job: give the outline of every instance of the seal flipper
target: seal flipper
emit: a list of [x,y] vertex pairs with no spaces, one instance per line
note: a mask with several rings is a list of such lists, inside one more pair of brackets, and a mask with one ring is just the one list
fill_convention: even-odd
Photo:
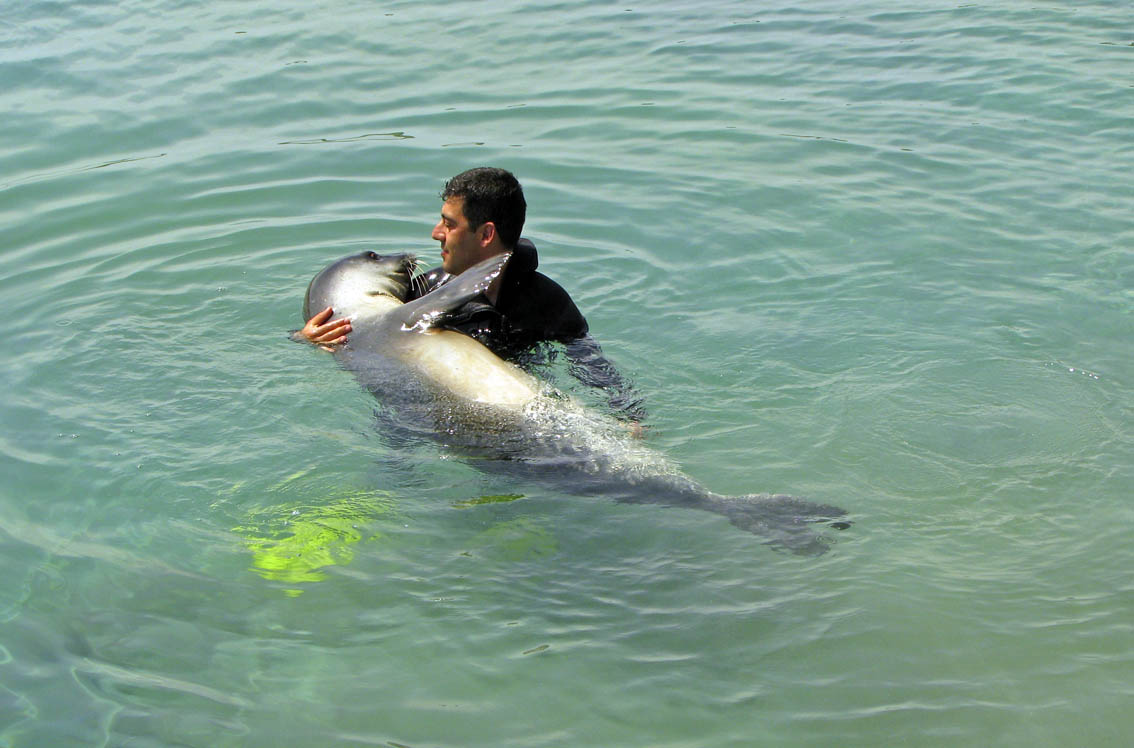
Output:
[[706,508],[724,515],[737,527],[767,538],[765,543],[778,550],[785,550],[797,555],[817,556],[827,552],[833,543],[830,538],[816,533],[811,527],[820,523],[837,530],[846,530],[853,523],[840,519],[848,513],[840,507],[815,503],[783,494],[732,497],[714,496]]
[[489,258],[473,266],[440,287],[400,308],[397,314],[403,330],[411,330],[422,331],[432,326],[446,315],[484,292],[503,271],[507,262],[511,256],[511,252],[505,252]]

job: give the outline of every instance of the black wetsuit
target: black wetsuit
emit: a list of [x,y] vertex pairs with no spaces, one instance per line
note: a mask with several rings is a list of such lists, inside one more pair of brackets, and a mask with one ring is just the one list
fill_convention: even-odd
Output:
[[[644,419],[642,399],[603,354],[597,343],[588,334],[588,324],[567,292],[556,282],[536,270],[539,256],[533,243],[520,238],[506,267],[495,306],[482,294],[446,316],[439,326],[466,334],[478,340],[503,358],[522,364],[536,345],[545,341],[562,343],[571,363],[569,370],[575,378],[587,385],[605,390],[611,407],[620,416],[637,421]],[[439,267],[427,272],[414,282],[409,300],[417,298],[449,281],[453,277]]]

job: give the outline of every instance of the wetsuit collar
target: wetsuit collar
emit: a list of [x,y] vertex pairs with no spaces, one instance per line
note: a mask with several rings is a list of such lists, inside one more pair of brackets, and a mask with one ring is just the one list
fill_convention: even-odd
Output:
[[538,255],[535,245],[529,240],[525,238],[520,238],[513,249],[513,254],[507,265],[509,271],[513,270],[525,273],[535,271],[538,266]]

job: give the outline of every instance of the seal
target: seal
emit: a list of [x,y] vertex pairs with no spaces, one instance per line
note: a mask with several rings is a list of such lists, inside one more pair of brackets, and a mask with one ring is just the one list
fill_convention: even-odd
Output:
[[625,503],[648,503],[704,510],[724,515],[736,526],[763,537],[771,547],[804,555],[818,555],[828,550],[832,540],[814,531],[819,522],[839,530],[848,527],[844,509],[777,493],[730,497],[713,493],[689,477],[660,454],[632,437],[621,423],[557,391],[499,356],[471,337],[438,327],[445,316],[485,291],[503,271],[511,254],[500,254],[479,263],[432,292],[405,304],[417,262],[412,255],[364,252],[339,259],[320,271],[308,286],[303,309],[303,319],[330,305],[337,316],[351,319],[352,334],[333,354],[383,405],[393,409],[398,419],[435,437],[463,455],[480,458],[473,462],[480,468],[556,483],[563,491],[579,495],[604,495]]

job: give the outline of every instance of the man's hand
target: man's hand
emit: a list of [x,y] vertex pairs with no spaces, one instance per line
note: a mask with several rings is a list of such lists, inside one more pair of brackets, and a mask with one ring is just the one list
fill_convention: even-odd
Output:
[[346,334],[352,331],[349,320],[344,318],[327,323],[327,320],[333,315],[332,307],[327,307],[312,317],[298,333],[301,337],[327,351],[333,352],[335,346],[346,342]]

